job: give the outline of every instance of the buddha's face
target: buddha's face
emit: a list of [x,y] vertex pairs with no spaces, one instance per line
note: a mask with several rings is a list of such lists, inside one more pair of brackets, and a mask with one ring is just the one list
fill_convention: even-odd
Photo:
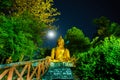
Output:
[[58,45],[59,47],[63,47],[64,45],[64,40],[58,40]]

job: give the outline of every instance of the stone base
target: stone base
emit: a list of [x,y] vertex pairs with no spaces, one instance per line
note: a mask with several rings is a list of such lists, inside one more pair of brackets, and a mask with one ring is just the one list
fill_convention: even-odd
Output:
[[50,68],[61,67],[75,67],[74,63],[70,62],[51,62],[50,64]]
[[70,68],[65,66],[65,63],[60,62],[58,63],[59,62],[55,63],[57,62],[53,63],[53,61],[50,65],[49,69],[46,73],[42,78],[42,80],[74,80],[73,76],[72,71]]

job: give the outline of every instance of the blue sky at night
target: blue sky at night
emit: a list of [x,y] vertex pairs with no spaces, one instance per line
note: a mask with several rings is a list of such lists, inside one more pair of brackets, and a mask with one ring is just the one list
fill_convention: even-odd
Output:
[[[120,23],[120,15],[119,2],[117,2],[117,0],[110,1],[108,0],[54,0],[54,5],[58,10],[61,14],[62,15],[56,17],[59,19],[59,20],[54,23],[57,26],[59,26],[59,28],[57,32],[57,38],[60,35],[64,36],[65,35],[67,30],[71,28],[73,26],[75,26],[83,30],[84,34],[89,37],[92,38],[94,33],[96,32],[96,28],[94,27],[97,26],[93,24],[93,19],[98,18],[102,16],[106,16],[107,17],[112,21],[119,23]],[[49,40],[45,43],[50,47],[55,46],[56,42],[56,38],[53,40]]]

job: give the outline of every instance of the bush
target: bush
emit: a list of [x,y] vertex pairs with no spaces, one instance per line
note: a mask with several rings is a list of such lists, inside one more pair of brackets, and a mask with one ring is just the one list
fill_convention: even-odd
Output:
[[94,48],[92,48],[88,51],[86,52],[80,53],[76,56],[78,59],[76,66],[77,66],[75,70],[74,70],[77,75],[79,75],[79,77],[85,80],[91,79],[94,80],[114,80],[119,78],[120,80],[120,38],[117,38],[113,36],[109,37],[107,37],[104,39],[105,40],[101,42],[103,43],[99,45]]

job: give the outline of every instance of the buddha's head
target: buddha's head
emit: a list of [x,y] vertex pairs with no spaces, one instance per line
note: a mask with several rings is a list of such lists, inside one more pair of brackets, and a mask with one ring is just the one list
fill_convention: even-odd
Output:
[[64,38],[63,40],[62,36],[60,36],[57,42],[57,44],[59,47],[63,47],[64,45]]

